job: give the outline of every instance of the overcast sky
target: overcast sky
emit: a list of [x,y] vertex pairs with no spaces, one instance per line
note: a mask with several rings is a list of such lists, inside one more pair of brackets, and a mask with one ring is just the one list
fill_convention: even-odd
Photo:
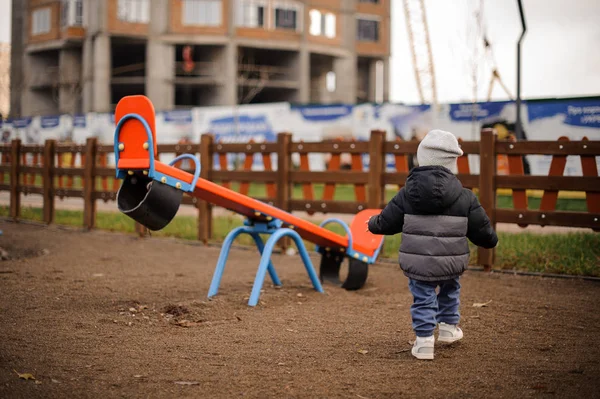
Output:
[[[600,0],[523,0],[528,30],[522,46],[522,97],[528,98],[600,95]],[[475,67],[478,73],[477,100],[486,100],[491,68],[481,49],[475,52],[475,45],[481,43],[474,12],[479,6],[481,0],[425,0],[436,76],[439,102],[469,101],[473,99],[473,82],[472,73]],[[483,0],[483,28],[490,42],[500,74],[514,96],[516,91],[516,44],[521,30],[517,4],[517,0]],[[401,0],[392,0],[392,28],[391,101],[414,103],[419,102],[412,65],[403,8]],[[10,0],[0,0],[0,42],[10,42]],[[506,95],[497,84],[492,99],[506,99]]]

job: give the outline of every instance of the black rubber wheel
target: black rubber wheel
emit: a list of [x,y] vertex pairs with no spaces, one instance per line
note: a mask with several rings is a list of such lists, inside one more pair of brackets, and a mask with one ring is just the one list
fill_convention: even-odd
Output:
[[349,259],[349,265],[348,274],[346,279],[343,283],[339,277],[341,265],[344,259],[344,256],[327,252],[322,255],[320,267],[320,277],[321,281],[330,283],[341,287],[347,290],[357,290],[363,287],[368,277],[368,264],[356,259]]

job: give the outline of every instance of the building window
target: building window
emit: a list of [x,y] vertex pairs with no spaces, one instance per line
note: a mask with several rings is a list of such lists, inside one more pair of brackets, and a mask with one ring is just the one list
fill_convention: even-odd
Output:
[[183,0],[182,17],[183,25],[217,26],[222,26],[222,0]]
[[32,24],[31,31],[32,35],[40,35],[48,33],[51,31],[51,8],[47,7],[46,8],[38,9],[34,10],[32,14]]
[[334,38],[336,35],[336,30],[337,24],[336,19],[336,15],[332,13],[327,13],[325,16],[325,36],[329,38]]
[[295,2],[276,2],[273,7],[274,11],[274,29],[284,29],[288,30],[301,31],[303,26],[302,20],[303,6]]
[[380,0],[359,0],[359,3],[364,3],[379,4],[380,2]]
[[265,28],[265,19],[266,3],[262,0],[238,0],[237,15],[236,13],[237,21],[236,20],[237,26],[242,26],[246,28]]
[[150,7],[149,0],[118,0],[117,18],[122,21],[132,23],[148,23],[149,21]]
[[83,26],[83,0],[62,0],[61,17],[61,27],[78,26]]
[[334,38],[336,35],[336,15],[332,13],[324,13],[318,10],[314,10],[309,11],[310,21],[309,33],[314,36],[324,36],[328,38]]
[[326,88],[328,92],[335,92],[336,88],[336,76],[335,72],[331,71],[326,74]]
[[303,30],[303,4],[293,1],[251,0],[238,0],[236,11],[236,26],[256,28],[281,29],[299,31]]
[[379,18],[375,17],[360,17],[357,21],[357,40],[360,41],[379,42],[379,36],[380,23]]

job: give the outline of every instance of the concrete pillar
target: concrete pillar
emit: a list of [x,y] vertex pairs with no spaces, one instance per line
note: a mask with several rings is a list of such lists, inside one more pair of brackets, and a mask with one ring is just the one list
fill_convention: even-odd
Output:
[[112,67],[110,37],[105,34],[100,34],[93,39],[93,111],[96,112],[106,113],[111,111],[111,71]]
[[389,57],[385,57],[383,61],[384,62],[384,66],[383,73],[384,74],[383,79],[384,84],[383,89],[384,91],[383,96],[383,100],[384,102],[388,102],[390,97],[390,87],[391,83],[390,78],[390,59]]
[[175,46],[173,45],[164,43],[157,39],[151,38],[147,41],[146,56],[146,94],[153,103],[156,111],[166,111],[174,109],[175,105],[175,90],[174,86],[175,64]]
[[367,83],[368,81],[367,89],[368,93],[367,94],[369,102],[376,102],[377,80],[377,65],[378,59],[369,59],[368,64],[368,78]]
[[219,62],[223,72],[224,73],[220,74],[223,78],[223,85],[219,88],[219,93],[218,105],[233,106],[237,104],[238,100],[237,72],[238,52],[238,48],[236,44],[230,41],[230,42],[226,44],[222,52],[222,56]]
[[86,36],[83,44],[82,57],[81,86],[82,84],[82,112],[86,113],[95,111],[94,86],[94,68],[95,70],[94,59],[95,49],[94,38],[99,35],[106,32],[107,12],[107,7],[106,0],[97,0],[93,2],[86,2],[83,10],[86,23]]
[[221,105],[234,106],[238,104],[238,56],[239,52],[237,44],[234,39],[236,36],[236,12],[234,12],[233,7],[235,7],[235,0],[229,0],[229,14],[223,16],[224,20],[228,25],[227,35],[231,38],[230,39],[224,50],[223,66],[225,73],[225,80],[220,101]]
[[92,112],[94,108],[93,88],[94,84],[93,78],[94,66],[94,48],[93,39],[88,35],[84,41],[83,45],[82,58],[81,84],[82,92],[81,98],[82,100],[82,112],[85,113]]
[[[369,60],[368,77],[368,101],[373,102],[386,102],[389,98],[389,57],[382,59],[374,58]],[[378,98],[378,88],[380,85],[382,92]]]
[[351,103],[352,104],[356,102],[357,92],[357,66],[356,43],[356,20],[355,16],[357,0],[341,0],[340,5],[340,16],[343,28],[342,45],[347,51],[349,55],[342,57],[336,57],[333,62],[333,70],[336,75],[336,90],[333,96],[337,102]]
[[299,86],[295,98],[295,102],[303,104],[301,103],[307,104],[311,102],[311,93],[312,89],[311,84],[311,55],[308,49],[308,43],[310,19],[307,12],[302,20],[309,22],[304,24],[304,27],[301,34],[301,45],[298,57],[296,77]]
[[[89,1],[84,1],[85,5],[82,11],[87,15],[86,22],[86,34],[89,36],[93,36],[99,33],[106,33],[108,29],[109,9],[109,2],[112,0],[99,0]],[[114,3],[118,3],[115,0]]]
[[156,36],[168,33],[170,14],[170,0],[153,0],[149,2],[150,4],[150,13],[149,32],[149,36]]
[[174,86],[175,68],[175,46],[162,42],[161,35],[168,33],[170,9],[169,4],[169,0],[153,0],[150,4],[150,15],[149,32],[146,50],[146,94],[153,103],[156,111],[165,111],[174,109],[175,105],[175,90]]
[[82,91],[81,80],[82,56],[79,49],[69,48],[60,49],[59,58],[59,113],[74,114],[81,112],[82,109],[81,104]]
[[310,54],[306,45],[303,45],[298,55],[297,70],[297,77],[299,85],[296,97],[296,102],[301,103],[310,103],[311,85],[311,75]]
[[336,57],[333,62],[333,70],[336,76],[336,89],[333,96],[336,102],[348,103],[353,104],[356,102],[357,94],[357,59],[355,55],[351,55],[342,58]]
[[27,9],[28,0],[12,0],[11,51],[11,59],[10,74],[11,78],[10,85],[10,116],[17,117],[22,115],[22,92],[26,89],[23,73],[24,53],[28,26]]

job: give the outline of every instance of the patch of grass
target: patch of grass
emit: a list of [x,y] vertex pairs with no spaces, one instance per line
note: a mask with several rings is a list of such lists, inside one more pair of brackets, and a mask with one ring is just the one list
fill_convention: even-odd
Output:
[[[61,178],[57,176],[54,179],[54,184],[55,188],[59,188],[79,190],[83,188],[83,181],[82,177],[76,176],[71,177],[67,176],[62,176],[62,185],[60,184]],[[95,190],[102,191],[110,191],[119,187],[121,183],[120,181],[115,182],[116,178],[111,177],[104,178],[96,178]],[[42,177],[36,174],[32,184],[32,182],[29,176],[25,181],[21,180],[22,184],[32,185],[37,187],[42,187],[43,185]]]
[[[496,250],[496,258],[494,268],[499,269],[575,275],[600,277],[600,234],[594,233],[537,234],[524,232],[517,234],[498,232],[499,243]],[[401,234],[391,237],[386,237],[384,244],[383,256],[389,258],[396,258],[401,241]],[[477,247],[470,242],[471,264],[477,261]]]
[[[587,212],[587,205],[585,199],[571,198],[558,198],[556,208],[557,211],[572,211]],[[339,201],[356,201],[355,189],[353,185],[345,185],[341,184],[336,186],[334,200]],[[265,184],[250,184],[249,191],[249,196],[257,198],[263,198],[267,197]],[[511,195],[497,195],[497,207],[500,209],[513,209],[513,200]],[[528,196],[528,209],[534,210],[538,210],[542,199],[538,196]],[[292,199],[302,200],[304,197],[301,184],[294,184],[292,191]],[[324,184],[313,184],[314,199],[318,199],[322,198],[324,189]],[[385,195],[386,201],[390,201],[393,196],[397,194],[397,190],[387,189]],[[231,183],[230,188],[235,191],[239,191],[239,183]]]
[[548,234],[542,235],[527,233],[518,234],[500,234],[496,258],[496,262],[499,268],[506,269],[524,270],[537,272],[593,276],[600,277],[600,234],[593,233]]
[[[519,234],[499,233],[499,243],[497,251],[495,268],[551,273],[592,276],[600,277],[600,234],[593,233],[548,234],[541,235],[524,232]],[[194,240],[197,236],[197,218],[189,216],[177,216],[164,230],[152,232],[152,236],[171,237]],[[122,214],[115,212],[98,212],[96,222],[98,229],[130,233],[135,231],[134,221]],[[243,219],[236,215],[215,217],[213,224],[214,242],[221,242],[233,228],[243,225]],[[55,214],[55,224],[80,227],[83,222],[83,213],[79,211],[57,210]],[[385,238],[382,257],[396,259],[401,240],[401,234]],[[24,207],[21,212],[23,219],[38,221],[42,221],[42,209]],[[235,242],[242,245],[254,245],[250,236],[243,235]],[[9,207],[0,205],[0,216],[5,217],[9,216]],[[471,244],[471,263],[477,260],[477,248]],[[339,234],[345,234],[339,226],[331,225],[331,230]],[[308,251],[314,250],[314,244],[305,241]]]
[[[587,212],[587,205],[585,199],[569,198],[558,198],[555,210],[560,211]],[[512,196],[503,196],[497,195],[497,209],[513,209],[513,200]],[[528,210],[537,210],[540,208],[541,198],[530,196],[528,198]]]

